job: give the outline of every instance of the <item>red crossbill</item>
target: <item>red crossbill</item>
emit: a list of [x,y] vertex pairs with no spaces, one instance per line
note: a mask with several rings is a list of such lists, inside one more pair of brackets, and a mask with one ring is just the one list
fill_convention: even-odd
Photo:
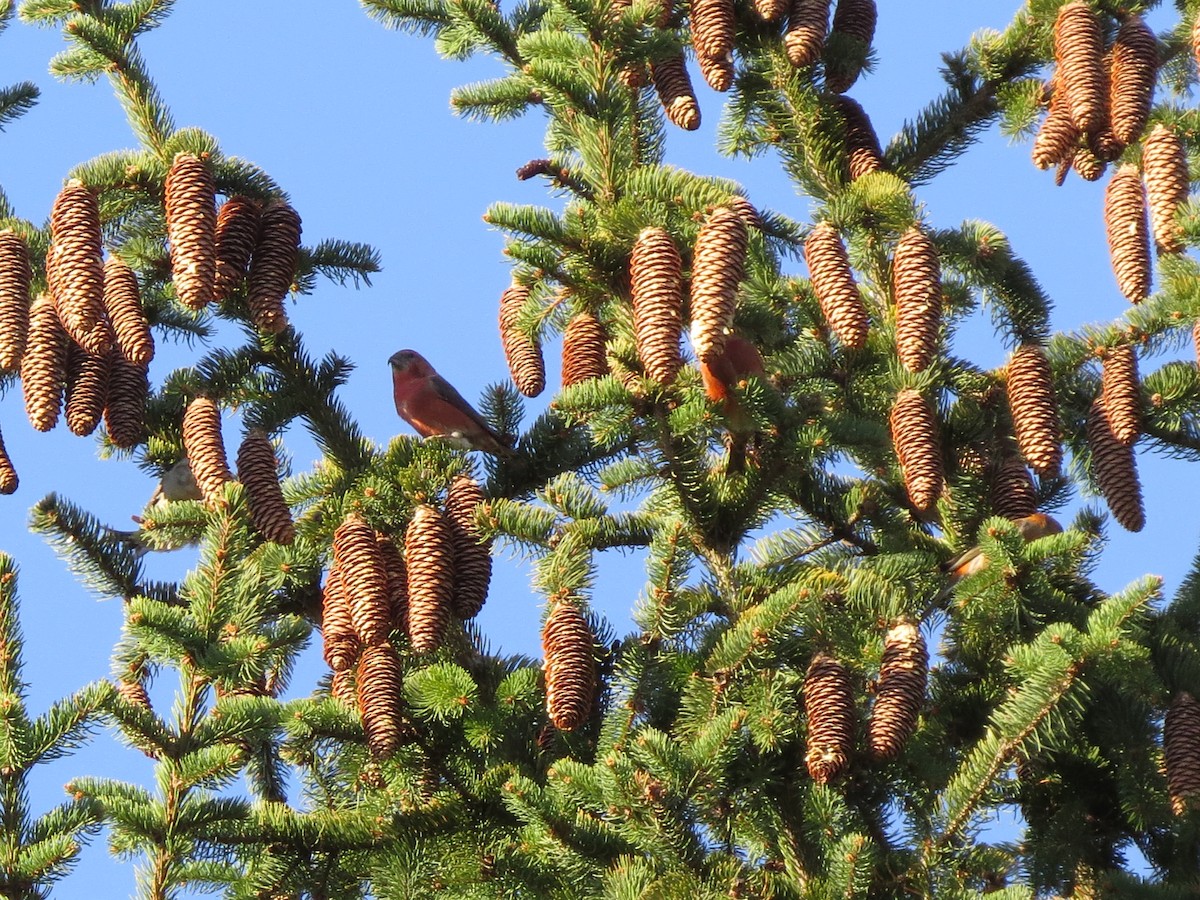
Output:
[[757,424],[745,413],[732,390],[739,387],[751,376],[766,380],[764,362],[757,348],[750,342],[736,335],[728,335],[723,352],[711,361],[700,360],[700,368],[706,396],[715,403],[719,403],[729,430],[729,451],[728,472],[738,472],[744,468],[747,443],[758,431]]
[[[948,594],[955,584],[963,578],[983,570],[987,566],[989,561],[980,546],[974,546],[960,553],[944,564],[943,569],[948,573],[948,581],[944,593]],[[1012,521],[1027,543],[1045,536],[1062,533],[1063,528],[1054,518],[1041,513],[1035,513]]]

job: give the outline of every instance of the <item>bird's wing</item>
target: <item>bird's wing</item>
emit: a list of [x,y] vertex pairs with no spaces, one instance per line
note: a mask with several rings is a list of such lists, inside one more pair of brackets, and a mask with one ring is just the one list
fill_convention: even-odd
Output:
[[449,403],[471,419],[483,432],[494,435],[494,431],[468,401],[448,382],[440,374],[434,374],[429,379],[429,383],[440,398]]

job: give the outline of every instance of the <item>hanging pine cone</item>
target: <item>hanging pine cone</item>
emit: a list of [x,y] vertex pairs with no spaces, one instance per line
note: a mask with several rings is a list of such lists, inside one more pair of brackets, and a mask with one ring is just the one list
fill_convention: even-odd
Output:
[[1142,163],[1149,205],[1151,226],[1156,244],[1160,253],[1181,253],[1185,246],[1183,231],[1177,220],[1177,209],[1188,200],[1190,180],[1186,150],[1179,138],[1171,128],[1158,123],[1143,143]]
[[895,758],[916,728],[921,707],[924,703],[928,670],[928,655],[925,642],[917,625],[903,620],[887,631],[879,675],[877,691],[868,726],[868,746],[872,756],[881,761]]
[[724,93],[728,91],[732,85],[735,75],[735,65],[731,54],[720,57],[709,57],[701,55],[697,56],[697,64],[705,81],[713,90]]
[[376,536],[377,549],[383,562],[387,578],[390,618],[390,630],[407,634],[408,627],[408,589],[406,565],[399,549],[391,537],[377,531]]
[[741,216],[748,228],[760,230],[764,229],[764,223],[759,212],[753,204],[745,197],[734,193],[725,204]]
[[185,411],[182,428],[183,446],[196,482],[208,505],[218,505],[223,503],[224,485],[234,479],[228,465],[221,429],[221,410],[211,398],[201,396],[194,399],[189,403]]
[[215,256],[216,236],[215,182],[207,162],[207,154],[201,157],[191,153],[176,153],[165,182],[165,210],[167,234],[171,247],[172,277],[178,299],[192,310],[201,309],[212,300],[216,266]]
[[265,540],[282,545],[289,545],[294,541],[295,529],[290,510],[284,499],[279,479],[277,458],[271,441],[261,429],[250,429],[239,447],[236,461],[238,478],[245,488],[252,518],[255,527]]
[[104,412],[105,428],[112,444],[119,448],[129,449],[137,445],[146,437],[145,419],[149,388],[147,367],[130,362],[114,349],[110,353],[107,398]]
[[137,279],[132,269],[115,256],[109,258],[104,264],[104,303],[114,334],[116,348],[127,361],[138,366],[148,366],[153,358],[155,346],[148,322],[141,304]]
[[68,372],[66,382],[66,398],[65,409],[68,428],[74,434],[80,436],[90,435],[99,423],[106,406],[111,353],[98,357],[87,354],[83,349],[72,343],[68,350]]
[[1122,527],[1131,532],[1139,532],[1144,526],[1145,520],[1142,494],[1133,450],[1119,441],[1114,432],[1102,399],[1098,397],[1091,406],[1087,422],[1087,438],[1092,454],[1092,471],[1101,493],[1114,517]]
[[734,6],[732,0],[693,0],[690,10],[690,21],[692,44],[697,56],[712,59],[723,59],[729,56],[733,50],[735,29]]
[[1101,159],[1087,146],[1080,146],[1075,151],[1071,159],[1074,169],[1085,181],[1094,182],[1100,179],[1104,174],[1108,165]]
[[584,310],[572,317],[564,333],[562,371],[562,386],[566,388],[586,380],[605,377],[609,372],[606,354],[606,336],[603,324],[593,313]]
[[1018,457],[1009,455],[1005,457],[996,470],[991,485],[991,504],[995,514],[1013,520],[1024,518],[1038,512],[1038,496],[1027,467]]
[[855,709],[849,672],[838,660],[827,654],[822,653],[815,655],[806,673],[803,689],[804,703],[808,722],[806,766],[810,776],[819,784],[828,784],[846,768],[853,743],[855,726]]
[[1142,181],[1135,166],[1123,165],[1111,177],[1105,194],[1105,222],[1111,259],[1118,285],[1123,295],[1132,302],[1139,303],[1149,295],[1151,278],[1151,262],[1145,196]]
[[931,363],[937,350],[942,310],[942,293],[940,265],[937,249],[933,242],[918,226],[913,225],[901,235],[896,247],[892,271],[892,288],[896,309],[896,342],[899,359],[905,368],[913,372],[921,372]]
[[651,63],[650,71],[652,80],[666,116],[672,123],[688,131],[693,131],[699,128],[701,117],[699,106],[686,66],[683,54],[681,54]]
[[1039,169],[1044,170],[1069,160],[1074,156],[1080,133],[1074,123],[1061,81],[1058,81],[1053,89],[1049,110],[1035,138],[1032,153],[1033,161]]
[[507,362],[514,384],[519,392],[530,398],[538,396],[545,388],[545,368],[540,345],[531,339],[517,327],[518,316],[529,296],[529,288],[514,281],[503,293],[500,300],[499,329]]
[[1015,351],[1007,366],[1007,393],[1017,444],[1026,461],[1035,473],[1043,476],[1056,474],[1062,462],[1061,429],[1050,364],[1043,349],[1039,345],[1025,344]]
[[594,655],[594,637],[581,611],[566,597],[551,600],[551,608],[542,632],[547,711],[551,722],[559,731],[572,731],[586,721],[591,711],[596,682]]
[[92,355],[102,355],[111,347],[112,335],[105,315],[103,292],[102,240],[97,195],[79,181],[73,178],[56,197],[51,212],[52,242],[47,264],[53,271],[53,278],[49,278],[52,293],[62,324],[72,339]]
[[809,270],[811,283],[819,301],[823,314],[837,338],[847,348],[860,349],[865,345],[868,334],[869,318],[851,270],[847,251],[835,228],[830,223],[821,223],[814,227],[804,244],[805,260]]
[[332,698],[350,707],[355,707],[357,703],[357,691],[353,663],[350,667],[340,670],[334,671],[331,678],[329,692]]
[[352,512],[346,516],[334,532],[332,545],[334,565],[341,572],[343,589],[348,603],[351,621],[360,644],[364,646],[387,639],[391,622],[391,606],[386,568],[378,548],[374,529],[358,514]]
[[933,510],[944,486],[944,469],[936,416],[928,401],[915,389],[903,389],[897,396],[890,414],[891,437],[899,460],[903,479],[910,501],[922,514]]
[[1073,121],[1081,133],[1100,131],[1106,123],[1107,104],[1106,75],[1104,68],[1104,43],[1099,18],[1084,0],[1074,0],[1060,7],[1054,26],[1054,55],[1058,65],[1059,76],[1065,89]]
[[455,613],[460,619],[467,620],[477,615],[486,600],[492,572],[491,539],[483,540],[475,518],[477,508],[486,498],[481,488],[473,478],[465,474],[455,477],[446,493],[445,518],[452,536],[455,565],[453,603]]
[[69,339],[59,319],[54,303],[49,296],[42,295],[35,300],[31,308],[26,350],[21,363],[21,378],[26,410],[30,422],[35,429],[43,432],[51,430],[57,422],[60,414],[67,372]]
[[1156,37],[1139,15],[1132,15],[1124,21],[1118,31],[1111,51],[1109,120],[1112,133],[1120,144],[1126,146],[1133,144],[1141,137],[1151,110],[1159,62]]
[[230,196],[221,206],[217,214],[215,229],[215,272],[213,298],[217,303],[225,300],[240,288],[245,280],[258,237],[262,206],[257,200],[241,195]]
[[409,635],[413,651],[419,654],[431,653],[440,647],[453,610],[455,561],[453,534],[445,518],[432,506],[422,504],[415,509],[405,535],[405,559],[407,567]]
[[18,489],[19,481],[17,473],[5,446],[2,435],[0,435],[0,495],[11,495]]
[[10,229],[0,230],[0,372],[19,370],[26,343],[29,325],[30,289],[32,274],[29,252],[24,240]]
[[733,324],[738,287],[744,275],[748,238],[747,228],[742,218],[729,207],[716,207],[701,227],[694,249],[691,282],[691,340],[696,356],[702,361],[711,363],[721,356],[728,332]]
[[856,82],[862,70],[866,56],[874,36],[877,19],[877,9],[875,0],[838,0],[833,17],[832,33],[853,39],[857,44],[845,58],[826,59],[825,84],[828,89],[837,93],[845,92]]
[[1191,46],[1193,59],[1198,67],[1200,67],[1200,12],[1193,21],[1190,38],[1191,38]]
[[400,745],[402,722],[400,715],[402,696],[402,666],[396,651],[388,641],[382,640],[363,648],[356,672],[357,699],[369,750],[374,759],[381,760],[390,757]]
[[823,52],[829,29],[829,24],[831,0],[791,0],[790,12],[784,40],[785,53],[792,65],[798,68],[808,67],[818,60]]
[[790,5],[789,0],[753,0],[753,7],[758,16],[765,22],[773,23],[782,19],[788,12]]
[[1163,731],[1163,748],[1168,788],[1173,810],[1180,816],[1192,806],[1192,800],[1200,794],[1200,704],[1189,692],[1179,692],[1173,698],[1166,712]]
[[849,97],[838,96],[832,99],[842,116],[849,177],[852,182],[864,176],[884,169],[883,155],[878,138],[871,122],[862,106]]
[[653,227],[642,230],[634,244],[630,261],[630,276],[634,326],[638,355],[648,377],[664,386],[673,383],[682,365],[680,338],[682,327],[682,298],[681,259],[673,239],[665,229]]
[[1128,344],[1122,344],[1108,349],[1103,359],[1101,397],[1114,437],[1125,446],[1132,447],[1138,439],[1141,426],[1141,392],[1137,366],[1137,357],[1134,348]]
[[134,679],[130,680],[122,679],[116,683],[116,693],[128,703],[147,711],[152,711],[150,698],[145,685],[141,680]]
[[359,642],[351,619],[349,600],[345,590],[342,574],[336,565],[331,566],[322,591],[322,622],[323,654],[327,663],[333,671],[338,672],[351,669],[359,655]]
[[268,333],[280,333],[288,324],[284,301],[295,277],[301,241],[302,228],[299,214],[284,200],[275,200],[267,205],[261,215],[257,240],[253,253],[248,279],[247,300],[255,326],[261,331]]

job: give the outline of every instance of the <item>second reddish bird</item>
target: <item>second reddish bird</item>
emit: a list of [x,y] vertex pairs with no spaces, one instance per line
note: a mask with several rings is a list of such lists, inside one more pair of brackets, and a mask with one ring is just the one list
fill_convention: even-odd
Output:
[[751,376],[766,380],[764,364],[761,354],[752,343],[736,335],[728,335],[723,353],[710,364],[700,360],[700,368],[706,396],[715,403],[720,403],[730,433],[728,471],[737,472],[744,468],[747,441],[758,431],[757,424],[748,416],[732,391],[738,388]]

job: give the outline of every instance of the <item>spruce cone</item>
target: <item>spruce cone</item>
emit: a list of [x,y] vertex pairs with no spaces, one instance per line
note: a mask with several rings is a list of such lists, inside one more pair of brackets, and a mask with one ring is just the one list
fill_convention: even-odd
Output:
[[1142,182],[1134,165],[1123,165],[1111,177],[1105,194],[1105,221],[1111,258],[1118,285],[1123,295],[1132,302],[1139,303],[1149,295],[1151,278],[1151,262],[1148,230],[1146,218],[1146,201]]
[[517,318],[529,295],[529,288],[514,281],[503,293],[500,300],[499,327],[506,358],[514,384],[520,393],[531,398],[538,396],[545,388],[545,368],[540,345],[529,338],[516,326]]
[[1200,67],[1200,13],[1198,13],[1193,23],[1190,37],[1191,43],[1192,54],[1197,66]]
[[1111,52],[1109,122],[1114,137],[1123,146],[1131,145],[1141,137],[1151,109],[1158,67],[1158,55],[1156,37],[1139,15],[1133,15],[1124,21],[1117,33]]
[[1144,142],[1142,161],[1148,198],[1153,235],[1160,253],[1179,253],[1185,248],[1183,231],[1176,218],[1178,207],[1188,200],[1190,180],[1186,151],[1178,136],[1167,126],[1160,124],[1155,126]]
[[682,365],[679,340],[682,329],[682,288],[680,255],[670,235],[664,228],[652,227],[641,231],[634,245],[630,261],[630,276],[634,324],[638,355],[648,377],[664,386],[673,383]]
[[115,350],[110,354],[107,399],[104,412],[106,430],[110,441],[119,448],[129,449],[137,445],[144,439],[146,430],[145,424],[146,406],[149,393],[149,382],[146,366],[131,363]]
[[827,784],[839,775],[847,766],[854,739],[855,721],[855,708],[849,672],[838,660],[822,652],[814,657],[807,671],[803,687],[804,703],[808,721],[807,750],[805,758],[806,767],[813,780],[819,784]]
[[1145,520],[1142,496],[1133,450],[1119,441],[1114,433],[1102,399],[1098,397],[1092,404],[1087,420],[1087,437],[1092,453],[1093,476],[1113,515],[1121,526],[1132,532],[1139,532],[1144,526]]
[[1054,26],[1054,55],[1058,65],[1059,76],[1065,89],[1072,118],[1077,128],[1083,133],[1101,131],[1106,123],[1107,104],[1106,75],[1104,68],[1104,45],[1100,22],[1085,0],[1073,0],[1060,8]]
[[1050,365],[1043,349],[1039,345],[1025,344],[1015,351],[1007,366],[1007,385],[1008,399],[1017,443],[1021,453],[1034,472],[1042,476],[1056,474],[1062,462],[1061,430]]
[[383,562],[387,578],[391,630],[407,634],[408,626],[408,587],[406,566],[399,549],[391,537],[377,531],[376,536],[377,549]]
[[357,700],[371,756],[381,760],[391,756],[400,745],[402,722],[400,713],[402,696],[402,669],[400,660],[393,646],[386,639],[363,647],[356,674]]
[[322,593],[322,622],[323,654],[327,663],[333,671],[338,672],[350,669],[359,656],[359,642],[351,620],[349,600],[344,587],[342,574],[335,564],[330,568]]
[[1137,366],[1137,358],[1134,348],[1128,344],[1121,344],[1108,350],[1104,358],[1102,372],[1101,397],[1113,434],[1119,442],[1131,448],[1138,440],[1141,424],[1141,392]]
[[572,317],[564,334],[562,370],[562,386],[565,388],[589,379],[602,378],[609,373],[606,354],[606,336],[603,324],[593,313],[584,310]]
[[197,397],[190,402],[185,411],[182,428],[183,446],[196,482],[208,504],[213,506],[223,502],[223,491],[225,484],[233,480],[228,464],[221,429],[221,411],[217,404],[209,397]]
[[129,680],[121,679],[116,684],[116,693],[130,704],[148,711],[152,710],[151,702],[145,684],[140,680]]
[[340,670],[334,671],[331,678],[329,692],[331,697],[348,706],[353,707],[357,705],[355,674],[353,663],[350,667]]
[[790,6],[789,0],[753,0],[753,7],[755,11],[762,20],[768,22],[776,22],[783,18],[788,11]]
[[693,0],[690,10],[690,20],[692,44],[697,56],[712,59],[726,59],[733,51],[735,27],[733,0]]
[[875,0],[838,0],[833,17],[832,31],[836,34],[844,35],[858,42],[862,47],[848,59],[826,59],[825,84],[828,89],[837,93],[845,92],[857,81],[862,69],[862,65],[874,36],[877,19],[877,9]]
[[405,535],[405,559],[407,567],[409,635],[413,651],[421,655],[432,652],[440,647],[453,610],[455,568],[454,537],[446,518],[430,505],[422,504],[415,509]]
[[680,54],[669,58],[650,63],[651,78],[667,118],[674,124],[686,130],[693,131],[700,127],[701,117],[699,106],[686,66],[684,56]]
[[215,274],[213,298],[217,303],[225,300],[240,288],[245,280],[257,241],[261,214],[261,205],[257,200],[241,195],[236,195],[228,198],[218,211],[215,228]]
[[109,257],[104,266],[104,304],[113,330],[117,349],[127,361],[137,366],[148,366],[154,355],[155,346],[148,322],[141,304],[137,279],[131,268],[116,257]]
[[991,484],[991,504],[995,514],[1013,520],[1023,518],[1038,512],[1038,496],[1027,467],[1017,456],[1006,456],[997,468]]
[[31,307],[27,345],[21,364],[21,379],[27,415],[32,426],[39,431],[49,431],[54,427],[60,414],[67,372],[69,339],[59,319],[54,303],[49,296],[42,295],[35,300]]
[[1034,163],[1040,170],[1045,170],[1073,157],[1081,133],[1074,123],[1061,81],[1056,82],[1048,113],[1035,137],[1032,153]]
[[1191,800],[1200,794],[1200,705],[1190,693],[1180,691],[1174,697],[1166,712],[1163,731],[1163,748],[1168,788],[1174,812],[1180,816],[1192,805]]
[[785,53],[794,67],[802,68],[812,65],[822,55],[829,29],[829,21],[831,0],[791,0],[790,12],[784,40]]
[[821,223],[813,228],[804,244],[805,261],[809,269],[811,282],[820,304],[824,316],[840,342],[849,349],[860,349],[865,345],[868,334],[869,318],[851,270],[846,249],[835,228],[828,223]]
[[376,542],[375,532],[361,516],[352,512],[346,516],[335,531],[332,544],[334,565],[342,574],[342,583],[352,624],[359,642],[363,646],[387,639],[391,621],[391,605],[387,572]]
[[252,518],[255,527],[265,540],[282,545],[289,545],[294,541],[295,529],[290,510],[284,499],[279,479],[277,459],[271,441],[261,429],[251,429],[246,435],[239,448],[236,461],[239,480],[245,488]]
[[567,598],[559,598],[551,601],[551,608],[542,631],[547,710],[551,722],[559,731],[571,731],[585,722],[590,714],[596,685],[596,676],[594,660],[594,637],[581,611]]
[[216,271],[215,248],[216,211],[214,178],[205,159],[190,153],[182,152],[176,154],[166,178],[165,187],[165,207],[167,234],[171,246],[172,276],[178,298],[191,310],[201,309],[211,301]]
[[704,80],[713,90],[724,93],[728,91],[732,85],[735,75],[735,68],[732,55],[728,55],[720,57],[709,57],[701,55],[697,57],[697,62]]
[[868,746],[873,757],[881,761],[895,758],[916,728],[921,707],[924,701],[928,670],[928,655],[923,637],[915,624],[904,621],[895,625],[887,632],[879,675],[877,692],[868,727]]
[[926,399],[915,389],[903,389],[897,396],[890,415],[891,436],[900,464],[902,475],[909,498],[916,509],[923,513],[931,511],[942,493],[944,482],[944,468],[935,412]]
[[0,435],[0,494],[11,495],[17,490],[19,483],[18,476],[5,446],[2,435]]
[[1081,146],[1076,149],[1072,158],[1072,166],[1085,181],[1094,182],[1100,179],[1104,174],[1107,168],[1107,163],[1102,160],[1088,146]]
[[869,118],[860,104],[848,97],[838,96],[834,101],[843,118],[845,143],[849,176],[851,181],[884,169],[883,155],[878,138]]
[[76,345],[72,343],[68,350],[68,372],[66,384],[66,421],[71,432],[79,436],[89,435],[95,430],[106,408],[111,353],[99,357],[89,355]]
[[764,223],[759,212],[747,198],[738,194],[733,194],[725,204],[739,214],[745,222],[748,228],[763,230]]
[[723,351],[727,335],[733,324],[738,287],[744,275],[748,238],[745,222],[735,211],[727,207],[716,207],[701,228],[694,248],[691,281],[691,338],[694,351],[701,361],[711,363],[719,359]]
[[32,272],[28,249],[23,239],[10,229],[0,230],[0,372],[19,370],[25,349],[29,325],[30,291]]
[[899,359],[905,368],[913,372],[921,372],[931,363],[937,350],[942,310],[942,293],[940,265],[937,249],[932,240],[915,224],[902,234],[896,246],[892,272],[892,289],[896,307],[896,342]]
[[248,278],[247,300],[254,323],[259,330],[268,333],[279,333],[288,326],[284,301],[295,277],[302,232],[300,216],[285,200],[277,200],[268,204],[262,213]]
[[453,603],[455,613],[460,619],[467,620],[477,615],[486,600],[492,572],[491,541],[482,539],[475,517],[476,509],[487,498],[474,478],[464,474],[456,477],[451,483],[446,496],[445,517],[452,536],[455,565]]
[[74,178],[61,191],[54,202],[51,213],[52,242],[47,263],[51,291],[63,326],[72,339],[91,355],[101,355],[107,352],[112,342],[111,331],[105,315],[103,292],[102,240],[97,195]]

